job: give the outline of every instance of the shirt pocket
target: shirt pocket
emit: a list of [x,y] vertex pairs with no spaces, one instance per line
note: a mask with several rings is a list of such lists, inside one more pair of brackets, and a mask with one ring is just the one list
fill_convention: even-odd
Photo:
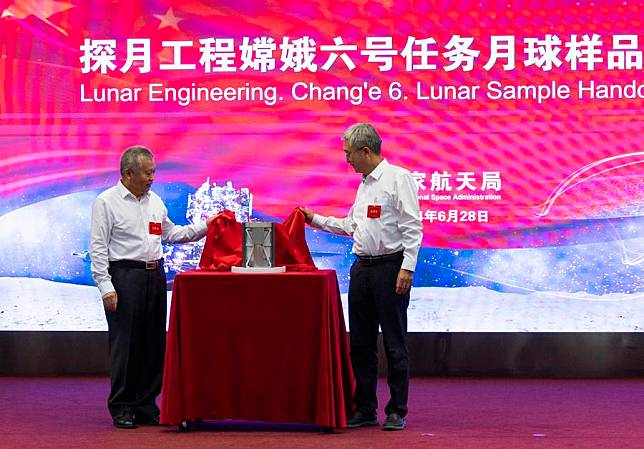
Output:
[[388,216],[394,213],[394,203],[393,196],[386,192],[379,192],[375,197],[372,204],[381,206],[381,215],[383,218],[386,214]]

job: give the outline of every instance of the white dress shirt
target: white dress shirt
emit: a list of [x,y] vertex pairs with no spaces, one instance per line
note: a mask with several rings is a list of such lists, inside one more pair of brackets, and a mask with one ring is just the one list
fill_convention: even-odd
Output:
[[[120,181],[117,185],[108,189],[100,194],[93,205],[91,222],[90,245],[91,268],[92,274],[102,296],[109,292],[115,291],[108,270],[110,261],[124,260],[147,261],[159,260],[162,256],[161,239],[172,243],[194,241],[201,239],[206,235],[207,227],[205,222],[184,226],[175,225],[168,217],[167,209],[159,196],[150,191],[140,199],[133,195]],[[161,235],[151,233],[150,222],[161,224]]]
[[[353,236],[353,253],[359,256],[378,256],[404,251],[404,258],[401,268],[411,271],[415,270],[419,250],[423,236],[416,185],[409,171],[403,168],[390,164],[384,160],[367,176],[363,180],[358,189],[355,201],[346,218],[326,217],[315,214],[311,225],[332,233]],[[368,206],[380,206],[380,217],[368,218]]]

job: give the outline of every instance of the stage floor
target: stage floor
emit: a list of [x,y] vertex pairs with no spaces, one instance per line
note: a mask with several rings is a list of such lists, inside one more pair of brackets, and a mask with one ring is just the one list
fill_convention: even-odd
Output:
[[[0,376],[0,445],[3,449],[62,448],[197,448],[206,447],[229,448],[411,448],[508,448],[572,448],[644,448],[644,379],[551,380],[527,379],[430,378],[415,378],[411,381],[408,426],[403,432],[381,432],[380,427],[339,431],[328,435],[313,427],[224,421],[206,422],[195,431],[180,434],[175,427],[140,427],[134,431],[113,429],[105,403],[109,385],[109,378],[86,377],[20,378]],[[384,419],[382,410],[387,398],[386,385],[382,379],[379,384],[380,422]]]

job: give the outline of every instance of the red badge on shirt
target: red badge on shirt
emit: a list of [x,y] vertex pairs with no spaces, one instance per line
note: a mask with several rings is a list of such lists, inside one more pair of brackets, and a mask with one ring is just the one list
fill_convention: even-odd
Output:
[[161,223],[159,222],[149,222],[149,233],[155,235],[160,235],[162,234],[162,230]]
[[368,205],[367,213],[367,217],[370,218],[380,218],[381,214],[381,206],[379,205]]

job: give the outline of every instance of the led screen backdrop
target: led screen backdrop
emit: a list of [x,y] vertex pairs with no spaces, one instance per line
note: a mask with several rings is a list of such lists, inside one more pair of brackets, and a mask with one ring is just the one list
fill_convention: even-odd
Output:
[[[282,220],[299,204],[321,213],[344,216],[352,203],[360,180],[344,160],[340,135],[353,122],[371,122],[381,133],[385,158],[410,170],[418,184],[424,235],[409,313],[411,331],[641,331],[644,324],[643,230],[644,198],[644,145],[643,6],[641,2],[533,1],[425,2],[401,1],[79,1],[0,0],[0,329],[105,330],[97,289],[92,285],[87,254],[91,203],[99,192],[117,183],[119,154],[128,146],[141,143],[155,152],[158,168],[154,190],[164,198],[175,223],[186,223],[223,208],[235,209],[240,219]],[[308,230],[307,237],[318,267],[336,269],[346,305],[351,239]],[[200,245],[165,247],[169,278],[195,265]]]

